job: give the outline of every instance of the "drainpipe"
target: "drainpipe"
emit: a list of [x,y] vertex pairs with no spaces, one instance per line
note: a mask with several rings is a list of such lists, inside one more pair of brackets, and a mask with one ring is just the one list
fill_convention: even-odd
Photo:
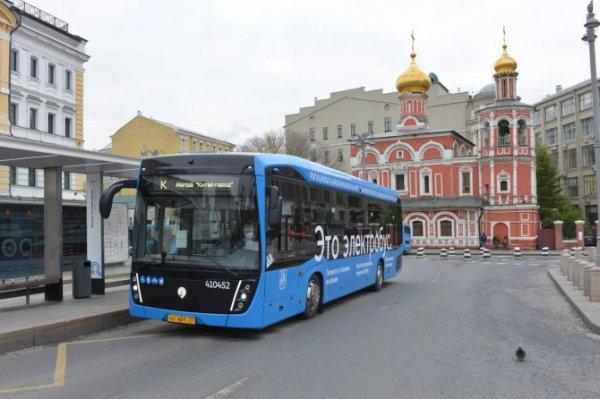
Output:
[[[12,45],[13,34],[21,25],[23,17],[19,18],[19,13],[14,11],[18,9],[13,5],[10,9],[16,17],[17,21],[17,25],[10,32],[10,38],[9,61],[11,57]],[[9,89],[8,87],[9,92],[8,96],[9,100],[9,108],[8,106],[9,114],[10,118],[10,109],[12,94],[12,71],[10,68],[10,60],[9,62]],[[10,121],[9,134],[14,137],[12,133],[12,129],[13,121]]]

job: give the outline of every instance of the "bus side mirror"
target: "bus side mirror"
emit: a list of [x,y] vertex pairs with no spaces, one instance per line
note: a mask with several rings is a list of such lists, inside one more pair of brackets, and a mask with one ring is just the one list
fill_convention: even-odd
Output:
[[270,228],[281,228],[282,206],[282,199],[279,195],[278,187],[274,186],[270,186],[268,191],[269,197],[269,203],[267,215],[267,222]]
[[124,188],[137,188],[137,179],[133,179],[131,180],[127,180],[119,181],[114,183],[105,190],[102,194],[100,198],[99,205],[99,209],[101,216],[105,219],[109,217],[111,212],[114,196]]

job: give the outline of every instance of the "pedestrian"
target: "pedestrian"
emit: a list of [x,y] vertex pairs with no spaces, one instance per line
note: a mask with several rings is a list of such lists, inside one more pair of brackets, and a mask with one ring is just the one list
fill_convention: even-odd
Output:
[[485,232],[483,232],[480,239],[480,247],[483,248],[487,248],[487,236]]
[[493,237],[493,241],[492,241],[495,246],[495,249],[498,249],[500,241],[499,237],[500,236],[496,235]]
[[504,249],[508,249],[508,237],[506,236],[504,236],[503,243]]

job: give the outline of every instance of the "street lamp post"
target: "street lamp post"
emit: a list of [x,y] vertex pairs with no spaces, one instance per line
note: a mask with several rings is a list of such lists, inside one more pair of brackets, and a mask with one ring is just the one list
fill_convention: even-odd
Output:
[[365,162],[366,150],[368,145],[372,145],[375,143],[373,133],[368,132],[364,132],[360,134],[354,133],[352,135],[352,145],[358,148],[361,148],[362,156],[362,172],[364,180],[368,180],[367,175],[366,177]]
[[[588,42],[589,46],[589,51],[591,74],[591,80],[593,107],[593,117],[595,138],[595,142],[594,146],[595,150],[596,182],[597,208],[600,204],[600,131],[600,124],[598,108],[599,106],[599,98],[596,69],[595,40],[595,29],[600,26],[600,22],[594,18],[593,7],[593,1],[587,6],[588,11],[586,23],[583,25],[586,29],[586,33],[581,40]],[[596,253],[595,265],[600,268],[600,251]],[[600,249],[600,236],[598,231],[596,231],[597,241],[596,247]]]

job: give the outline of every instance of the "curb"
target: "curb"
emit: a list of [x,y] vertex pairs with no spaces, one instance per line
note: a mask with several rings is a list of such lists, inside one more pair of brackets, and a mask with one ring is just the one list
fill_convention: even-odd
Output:
[[64,341],[80,336],[104,331],[125,325],[140,321],[140,319],[129,316],[129,309],[124,309],[118,311],[61,322],[49,325],[34,327],[2,334],[0,334],[0,355],[37,346]]
[[[593,332],[600,335],[600,323],[598,324],[591,320],[589,316],[581,308],[578,302],[587,301],[587,300],[579,290],[578,293],[580,295],[575,295],[575,290],[570,290],[573,292],[572,297],[570,294],[562,285],[558,278],[563,277],[562,275],[555,276],[556,272],[552,270],[548,270],[548,274],[551,279],[554,283],[558,289],[571,305],[590,329]],[[577,296],[582,298],[574,298]],[[600,320],[600,317],[595,317]]]

